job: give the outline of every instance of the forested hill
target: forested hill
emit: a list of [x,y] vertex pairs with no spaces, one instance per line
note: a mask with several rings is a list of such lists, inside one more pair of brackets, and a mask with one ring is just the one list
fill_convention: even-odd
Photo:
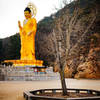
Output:
[[3,39],[0,39],[0,61],[6,60],[9,59],[7,60],[14,59],[19,59],[20,57],[20,37],[18,33],[14,35]]
[[[35,44],[36,50],[36,55],[37,59],[41,59],[44,60],[44,64],[46,65],[53,66],[55,69],[55,71],[59,70],[58,67],[55,67],[55,64],[57,60],[57,48],[59,43],[60,45],[60,47],[62,56],[62,60],[66,59],[65,75],[66,77],[85,78],[100,78],[100,1],[98,0],[75,0],[75,2],[73,2],[61,9],[56,13],[50,16],[51,17],[46,17],[38,23],[38,27],[36,37],[36,46]],[[2,39],[0,41],[0,60],[9,59],[19,59],[20,51],[20,38],[18,34],[15,35],[8,38]],[[67,58],[65,55],[65,51],[68,49],[66,48],[70,48],[69,51]]]

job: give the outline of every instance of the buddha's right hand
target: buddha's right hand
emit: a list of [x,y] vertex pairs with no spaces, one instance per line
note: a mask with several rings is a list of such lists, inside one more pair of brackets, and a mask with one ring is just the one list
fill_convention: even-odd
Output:
[[23,28],[21,26],[21,22],[19,20],[18,23],[18,27],[21,28]]

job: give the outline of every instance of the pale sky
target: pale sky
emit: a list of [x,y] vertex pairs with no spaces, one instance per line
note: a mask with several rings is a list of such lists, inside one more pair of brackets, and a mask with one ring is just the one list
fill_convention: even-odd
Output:
[[55,12],[57,11],[53,8],[60,6],[59,5],[61,1],[62,0],[0,0],[0,38],[4,38],[15,34],[18,32],[19,32],[18,25],[18,20],[22,21],[20,22],[22,23],[24,19],[24,10],[29,2],[33,2],[36,5],[37,9],[37,14],[36,16],[37,22],[44,18],[44,17],[49,16]]

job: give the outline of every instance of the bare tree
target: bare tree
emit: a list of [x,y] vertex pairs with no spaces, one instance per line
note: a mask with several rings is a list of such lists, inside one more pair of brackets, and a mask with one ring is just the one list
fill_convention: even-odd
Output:
[[[52,42],[53,40],[55,45],[54,49],[55,48],[56,57],[55,66],[58,66],[59,67],[59,71],[61,80],[62,91],[63,95],[68,95],[67,90],[65,79],[64,72],[65,67],[67,62],[66,60],[68,57],[70,49],[70,37],[72,30],[72,29],[74,26],[77,20],[78,10],[78,8],[76,7],[73,13],[72,17],[71,18],[69,12],[68,8],[66,11],[67,17],[66,19],[64,15],[63,15],[57,19],[57,23],[55,20],[55,30],[57,30],[57,32],[56,32],[53,30]],[[66,26],[67,26],[66,29],[65,33],[62,28],[62,27]],[[67,23],[67,25],[63,24],[61,23]],[[65,47],[65,49],[63,48],[63,44]],[[62,1],[65,3],[65,0]],[[70,22],[69,20],[70,18]],[[63,17],[65,18],[62,18]],[[65,43],[65,46],[64,44]]]
[[61,1],[58,5],[58,7],[56,6],[53,8],[58,11],[59,10],[63,8],[73,1],[76,1],[74,0],[61,0]]

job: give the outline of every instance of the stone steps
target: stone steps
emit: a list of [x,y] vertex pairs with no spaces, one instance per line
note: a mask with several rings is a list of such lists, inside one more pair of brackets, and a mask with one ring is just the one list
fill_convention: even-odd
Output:
[[33,71],[35,70],[25,67],[19,67],[7,66],[5,67],[1,67],[3,68],[0,67],[2,74],[5,76],[5,80],[8,80],[13,81],[11,80],[16,81],[25,81],[40,80],[48,80],[59,79],[59,74],[58,73],[54,73],[52,68],[48,68],[46,69],[46,73],[38,72],[39,73],[35,72]]

